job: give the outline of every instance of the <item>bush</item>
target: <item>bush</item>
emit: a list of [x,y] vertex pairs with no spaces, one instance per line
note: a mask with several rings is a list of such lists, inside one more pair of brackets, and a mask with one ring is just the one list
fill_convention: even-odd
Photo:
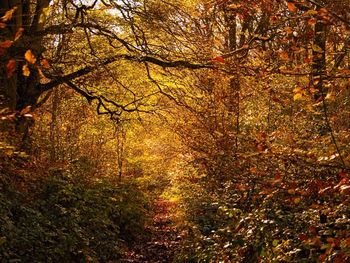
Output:
[[117,186],[107,181],[92,182],[88,183],[70,174],[66,171],[56,171],[45,179],[32,183],[28,191],[16,191],[10,181],[2,180],[10,175],[2,174],[0,198],[0,258],[5,262],[16,260],[23,262],[78,262],[83,261],[104,262],[120,258],[121,250],[125,242],[131,241],[143,228],[146,218],[146,211],[147,200],[134,183],[125,183]]

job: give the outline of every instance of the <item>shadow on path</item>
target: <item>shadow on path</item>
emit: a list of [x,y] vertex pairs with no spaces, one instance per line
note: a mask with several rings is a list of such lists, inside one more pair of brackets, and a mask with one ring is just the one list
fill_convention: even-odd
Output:
[[152,223],[147,229],[150,234],[149,238],[140,242],[132,247],[131,250],[124,254],[124,258],[120,262],[124,263],[131,262],[140,263],[138,262],[149,263],[169,263],[173,262],[174,254],[180,242],[181,238],[178,234],[176,227],[174,227],[170,210],[178,205],[174,202],[162,199],[158,199],[154,204],[155,214]]

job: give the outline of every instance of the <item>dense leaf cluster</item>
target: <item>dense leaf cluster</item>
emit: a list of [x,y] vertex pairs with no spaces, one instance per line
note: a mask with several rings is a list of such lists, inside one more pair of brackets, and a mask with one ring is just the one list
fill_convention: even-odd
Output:
[[[23,170],[18,170],[18,164],[16,170],[1,169],[0,218],[0,253],[1,263],[15,260],[19,262],[71,262],[92,261],[104,262],[120,258],[122,250],[143,228],[146,219],[145,214],[147,203],[145,196],[138,190],[137,186],[131,183],[116,185],[107,181],[89,182],[64,170],[53,170],[45,177],[38,180],[25,183],[25,190],[23,186]],[[26,175],[36,177],[34,173]]]

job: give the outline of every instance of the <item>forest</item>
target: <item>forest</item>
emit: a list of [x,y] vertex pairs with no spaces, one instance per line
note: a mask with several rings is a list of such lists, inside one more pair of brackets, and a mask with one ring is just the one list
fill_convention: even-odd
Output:
[[33,262],[71,263],[76,262],[223,263],[288,262],[350,262],[350,0],[31,0],[0,0],[0,263]]

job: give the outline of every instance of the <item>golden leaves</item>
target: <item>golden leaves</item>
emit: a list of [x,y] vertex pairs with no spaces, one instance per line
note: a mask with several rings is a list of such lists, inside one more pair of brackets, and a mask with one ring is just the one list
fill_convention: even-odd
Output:
[[300,100],[304,100],[305,98],[305,90],[300,87],[298,87],[294,89],[293,92],[294,93],[293,100],[295,101]]
[[24,56],[26,61],[31,64],[35,64],[36,60],[36,57],[35,56],[30,49],[28,50],[27,50]]
[[237,9],[241,7],[243,5],[239,4],[229,4],[227,7],[231,9]]

